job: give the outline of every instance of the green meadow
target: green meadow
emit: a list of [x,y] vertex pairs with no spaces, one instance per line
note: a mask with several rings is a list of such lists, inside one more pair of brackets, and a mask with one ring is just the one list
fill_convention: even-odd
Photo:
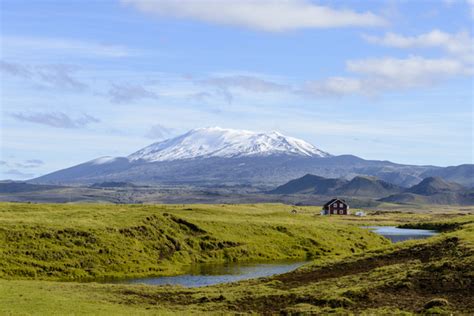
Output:
[[[372,211],[366,217],[344,216],[318,216],[320,207],[295,207],[281,204],[217,205],[125,205],[37,204],[3,203],[0,207],[0,314],[156,314],[223,313],[278,314],[319,313],[366,314],[393,313],[398,314],[473,313],[474,273],[474,216],[468,211],[452,209],[423,210],[416,213],[408,210]],[[111,278],[138,277],[181,274],[192,264],[201,262],[268,261],[280,259],[310,260],[307,264],[293,272],[271,277],[193,289],[183,287],[110,284],[93,282]],[[386,239],[360,227],[367,225],[397,225],[439,229],[443,233],[428,239],[392,244]]]

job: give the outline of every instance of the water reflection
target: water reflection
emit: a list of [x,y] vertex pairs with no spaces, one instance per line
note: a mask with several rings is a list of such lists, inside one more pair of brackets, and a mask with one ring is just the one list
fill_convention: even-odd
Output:
[[438,234],[438,232],[432,230],[418,229],[412,229],[400,228],[393,226],[371,226],[367,227],[364,227],[370,229],[376,233],[381,235],[389,239],[393,242],[401,242],[406,240],[417,239],[422,239],[430,237]]
[[121,280],[114,281],[113,283],[140,284],[159,285],[181,285],[187,287],[199,287],[224,283],[234,282],[238,281],[275,275],[292,271],[304,264],[306,262],[287,262],[257,263],[237,263],[215,264],[199,264],[191,266],[189,270],[186,274],[176,276],[141,278]]

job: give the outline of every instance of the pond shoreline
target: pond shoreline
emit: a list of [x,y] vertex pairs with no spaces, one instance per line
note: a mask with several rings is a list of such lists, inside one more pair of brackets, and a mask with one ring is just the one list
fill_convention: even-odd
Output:
[[[168,285],[178,285],[186,287],[202,287],[212,285],[235,282],[244,280],[255,279],[263,277],[268,277],[293,271],[310,261],[292,261],[284,260],[282,261],[252,262],[233,262],[220,264],[211,263],[191,265],[186,273],[173,276],[166,276],[135,278],[130,278],[111,280],[106,281],[105,283],[120,284],[143,284],[159,286]],[[393,243],[416,239],[422,239],[437,235],[439,232],[433,230],[400,228],[395,226],[367,226],[366,228],[392,241]]]
[[364,228],[368,229],[388,239],[394,243],[401,242],[408,240],[412,240],[423,239],[431,237],[439,234],[441,232],[434,230],[414,228],[403,228],[396,226],[364,226]]
[[293,271],[311,261],[299,261],[277,260],[276,261],[258,262],[235,262],[220,264],[200,264],[191,266],[189,270],[183,274],[172,276],[144,277],[142,278],[128,278],[103,281],[99,283],[118,284],[142,284],[159,286],[172,285],[178,285],[186,287],[201,287],[219,284],[230,283],[245,280],[256,279],[264,277],[268,277]]

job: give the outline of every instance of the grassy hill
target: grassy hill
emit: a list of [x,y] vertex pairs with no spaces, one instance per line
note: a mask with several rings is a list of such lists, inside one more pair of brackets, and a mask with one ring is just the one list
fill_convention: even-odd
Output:
[[383,238],[357,227],[334,223],[328,223],[326,219],[314,216],[321,208],[301,208],[298,214],[291,214],[292,207],[279,204],[237,205],[92,205],[4,203],[0,205],[0,272],[1,278],[27,278],[61,280],[77,280],[132,276],[169,275],[181,273],[186,266],[195,262],[220,262],[231,261],[317,258],[324,256],[340,256],[360,252],[388,244]]
[[[474,314],[472,295],[474,288],[474,216],[458,211],[445,213],[429,212],[418,214],[403,212],[372,212],[365,218],[339,217],[319,217],[320,225],[352,232],[352,225],[401,225],[428,228],[443,228],[443,233],[430,239],[393,244],[389,244],[353,254],[349,252],[339,255],[320,256],[307,265],[293,272],[277,276],[202,288],[163,287],[151,286],[44,281],[36,280],[0,279],[0,314],[69,314],[82,313],[123,315],[136,314],[230,314],[241,313],[258,314],[265,313],[286,314],[394,314]],[[288,207],[277,205],[240,206],[208,208],[201,206],[184,206],[196,212],[196,217],[215,216],[215,211],[220,210],[234,221],[240,216],[260,222],[270,221],[269,225],[274,225],[276,220],[288,227],[304,222],[308,222],[313,210],[309,208],[301,209],[297,216],[287,214]],[[49,212],[56,214],[50,224],[56,226],[60,217],[69,226],[74,222],[86,228],[96,221],[87,216],[92,210],[81,215],[72,207],[76,220],[62,218],[63,214],[71,211],[71,206],[57,206],[50,206]],[[34,222],[16,208],[7,220],[3,219],[2,228],[8,222]],[[113,226],[121,223],[126,214],[115,209],[119,219],[103,226]],[[198,224],[192,215],[184,220]],[[47,225],[44,214],[40,216],[42,225]],[[184,212],[183,207],[174,206],[177,212]],[[136,207],[139,219],[143,209]],[[357,234],[347,238],[361,238]],[[273,238],[274,243],[281,243]]]

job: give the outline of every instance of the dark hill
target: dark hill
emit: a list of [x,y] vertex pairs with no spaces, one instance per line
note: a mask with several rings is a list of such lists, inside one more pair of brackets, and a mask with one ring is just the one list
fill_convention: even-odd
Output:
[[337,189],[337,194],[347,196],[353,196],[376,197],[383,197],[392,194],[402,192],[403,189],[401,187],[376,178],[372,177],[357,176],[347,183]]
[[474,191],[465,191],[463,192],[446,192],[429,195],[422,195],[411,193],[402,193],[393,195],[380,199],[379,201],[385,202],[407,204],[429,204],[452,205],[474,205]]
[[425,172],[420,175],[423,177],[428,177],[432,176],[436,177],[440,177],[447,181],[454,182],[458,183],[464,186],[474,188],[473,180],[474,178],[474,164],[462,164],[464,165],[446,167],[444,168],[438,168],[431,170]]
[[455,192],[460,191],[464,188],[462,186],[456,183],[447,182],[441,178],[437,177],[428,177],[423,180],[418,184],[413,186],[405,191],[408,193],[412,193],[422,195],[431,195],[439,193],[448,192]]
[[303,194],[308,193],[315,194],[319,194],[323,195],[332,193],[336,189],[348,181],[347,180],[326,178],[314,175],[308,174],[300,178],[292,180],[285,184],[280,186],[273,190],[268,193],[275,194]]
[[271,191],[268,193],[275,194],[307,194],[332,195],[366,197],[383,197],[392,194],[402,192],[402,188],[398,186],[376,178],[372,177],[357,176],[350,180],[327,178],[308,174],[300,178],[292,180],[287,183],[282,185]]
[[456,183],[448,182],[438,177],[428,177],[420,182],[419,184],[415,185],[401,193],[392,195],[381,199],[379,201],[386,202],[412,204],[426,204],[459,205],[474,205],[474,190],[468,190]]

